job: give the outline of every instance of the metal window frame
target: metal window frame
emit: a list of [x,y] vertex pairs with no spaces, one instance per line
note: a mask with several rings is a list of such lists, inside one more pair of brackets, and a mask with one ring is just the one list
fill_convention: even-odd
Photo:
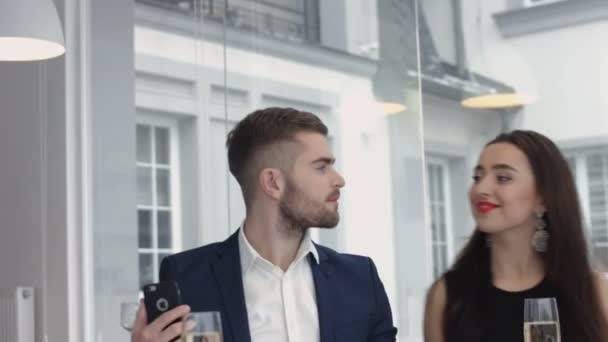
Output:
[[[445,239],[444,241],[437,241],[433,239],[432,234],[430,236],[430,245],[432,249],[431,267],[435,273],[435,270],[434,249],[439,246],[445,246],[446,250],[446,261],[445,259],[446,269],[453,256],[453,221],[451,203],[450,170],[449,161],[448,159],[434,156],[427,156],[425,159],[425,169],[427,181],[428,203],[429,209],[428,211],[430,216],[432,216],[430,186],[431,181],[433,181],[428,173],[428,169],[429,165],[438,166],[443,170],[442,174],[443,188],[442,186],[445,221],[444,233]],[[439,274],[433,274],[436,277],[441,275]]]
[[[152,167],[152,205],[147,205],[137,204],[136,210],[148,210],[152,212],[152,246],[149,248],[140,248],[138,245],[138,255],[149,254],[153,255],[153,271],[154,281],[158,281],[158,277],[160,264],[160,255],[175,253],[182,249],[181,198],[181,186],[179,177],[180,171],[179,140],[179,135],[178,124],[176,120],[161,116],[137,115],[136,124],[151,127],[151,132],[150,136],[151,160],[149,163],[136,162],[136,167]],[[156,163],[156,145],[155,128],[164,128],[168,129],[169,135],[169,143],[170,157],[168,165]],[[170,201],[169,206],[158,205],[157,198],[156,169],[169,170],[170,176]],[[158,248],[158,242],[159,237],[158,228],[158,220],[157,215],[159,211],[168,211],[171,215],[171,232],[172,236],[170,248]]]

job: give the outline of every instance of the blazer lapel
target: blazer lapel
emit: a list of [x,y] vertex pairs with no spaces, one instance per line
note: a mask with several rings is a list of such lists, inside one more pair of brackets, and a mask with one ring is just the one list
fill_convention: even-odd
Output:
[[332,295],[330,291],[331,285],[331,279],[334,269],[332,265],[328,262],[326,253],[316,245],[319,257],[318,263],[315,259],[313,255],[309,255],[309,262],[311,266],[314,282],[316,294],[320,334],[320,342],[333,342],[334,340],[332,333],[333,329],[332,323],[334,315],[334,305],[332,305]]
[[231,339],[226,338],[226,342],[230,341],[237,342],[250,342],[251,340],[249,331],[247,313],[244,295],[238,243],[238,238],[239,230],[224,242],[222,247],[217,253],[216,258],[212,264],[214,275],[221,293],[225,311],[223,319],[227,320],[223,327],[229,327],[230,331],[224,331],[224,337],[231,335]]

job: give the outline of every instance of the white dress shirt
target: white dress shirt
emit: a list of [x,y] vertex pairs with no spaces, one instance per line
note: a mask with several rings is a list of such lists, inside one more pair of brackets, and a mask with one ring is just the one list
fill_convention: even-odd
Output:
[[252,342],[319,342],[320,338],[318,315],[315,290],[312,272],[308,259],[310,253],[318,260],[318,253],[307,229],[295,258],[286,271],[268,261],[259,255],[248,241],[241,226],[239,237],[239,249],[243,283],[250,333]]

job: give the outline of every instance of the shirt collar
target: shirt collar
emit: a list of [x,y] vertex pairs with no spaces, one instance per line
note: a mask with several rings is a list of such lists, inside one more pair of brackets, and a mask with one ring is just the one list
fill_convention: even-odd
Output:
[[[244,222],[239,229],[239,247],[240,261],[242,274],[246,274],[257,259],[264,259],[251,245],[244,234]],[[306,230],[293,263],[297,263],[310,254],[312,254],[318,264],[319,258],[318,251],[311,238],[310,229],[306,229]]]
[[311,235],[310,228],[306,229],[306,230],[295,258],[294,262],[299,262],[303,258],[307,257],[311,253],[318,264],[319,257],[317,249],[313,242]]
[[239,248],[241,268],[242,274],[246,274],[249,269],[254,263],[257,258],[261,257],[250,244],[247,239],[244,233],[244,222],[239,229]]

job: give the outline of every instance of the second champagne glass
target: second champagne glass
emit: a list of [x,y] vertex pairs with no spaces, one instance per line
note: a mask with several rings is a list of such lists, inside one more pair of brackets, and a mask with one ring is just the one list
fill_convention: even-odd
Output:
[[556,298],[527,298],[524,304],[524,342],[561,342],[561,337],[559,317]]
[[182,342],[223,342],[222,327],[220,313],[216,311],[212,311],[210,312],[193,312],[187,315],[183,319],[183,325]]
[[120,304],[121,306],[121,311],[120,313],[121,325],[125,330],[130,331],[134,328],[134,324],[136,319],[139,306],[139,303],[133,302],[124,302]]

